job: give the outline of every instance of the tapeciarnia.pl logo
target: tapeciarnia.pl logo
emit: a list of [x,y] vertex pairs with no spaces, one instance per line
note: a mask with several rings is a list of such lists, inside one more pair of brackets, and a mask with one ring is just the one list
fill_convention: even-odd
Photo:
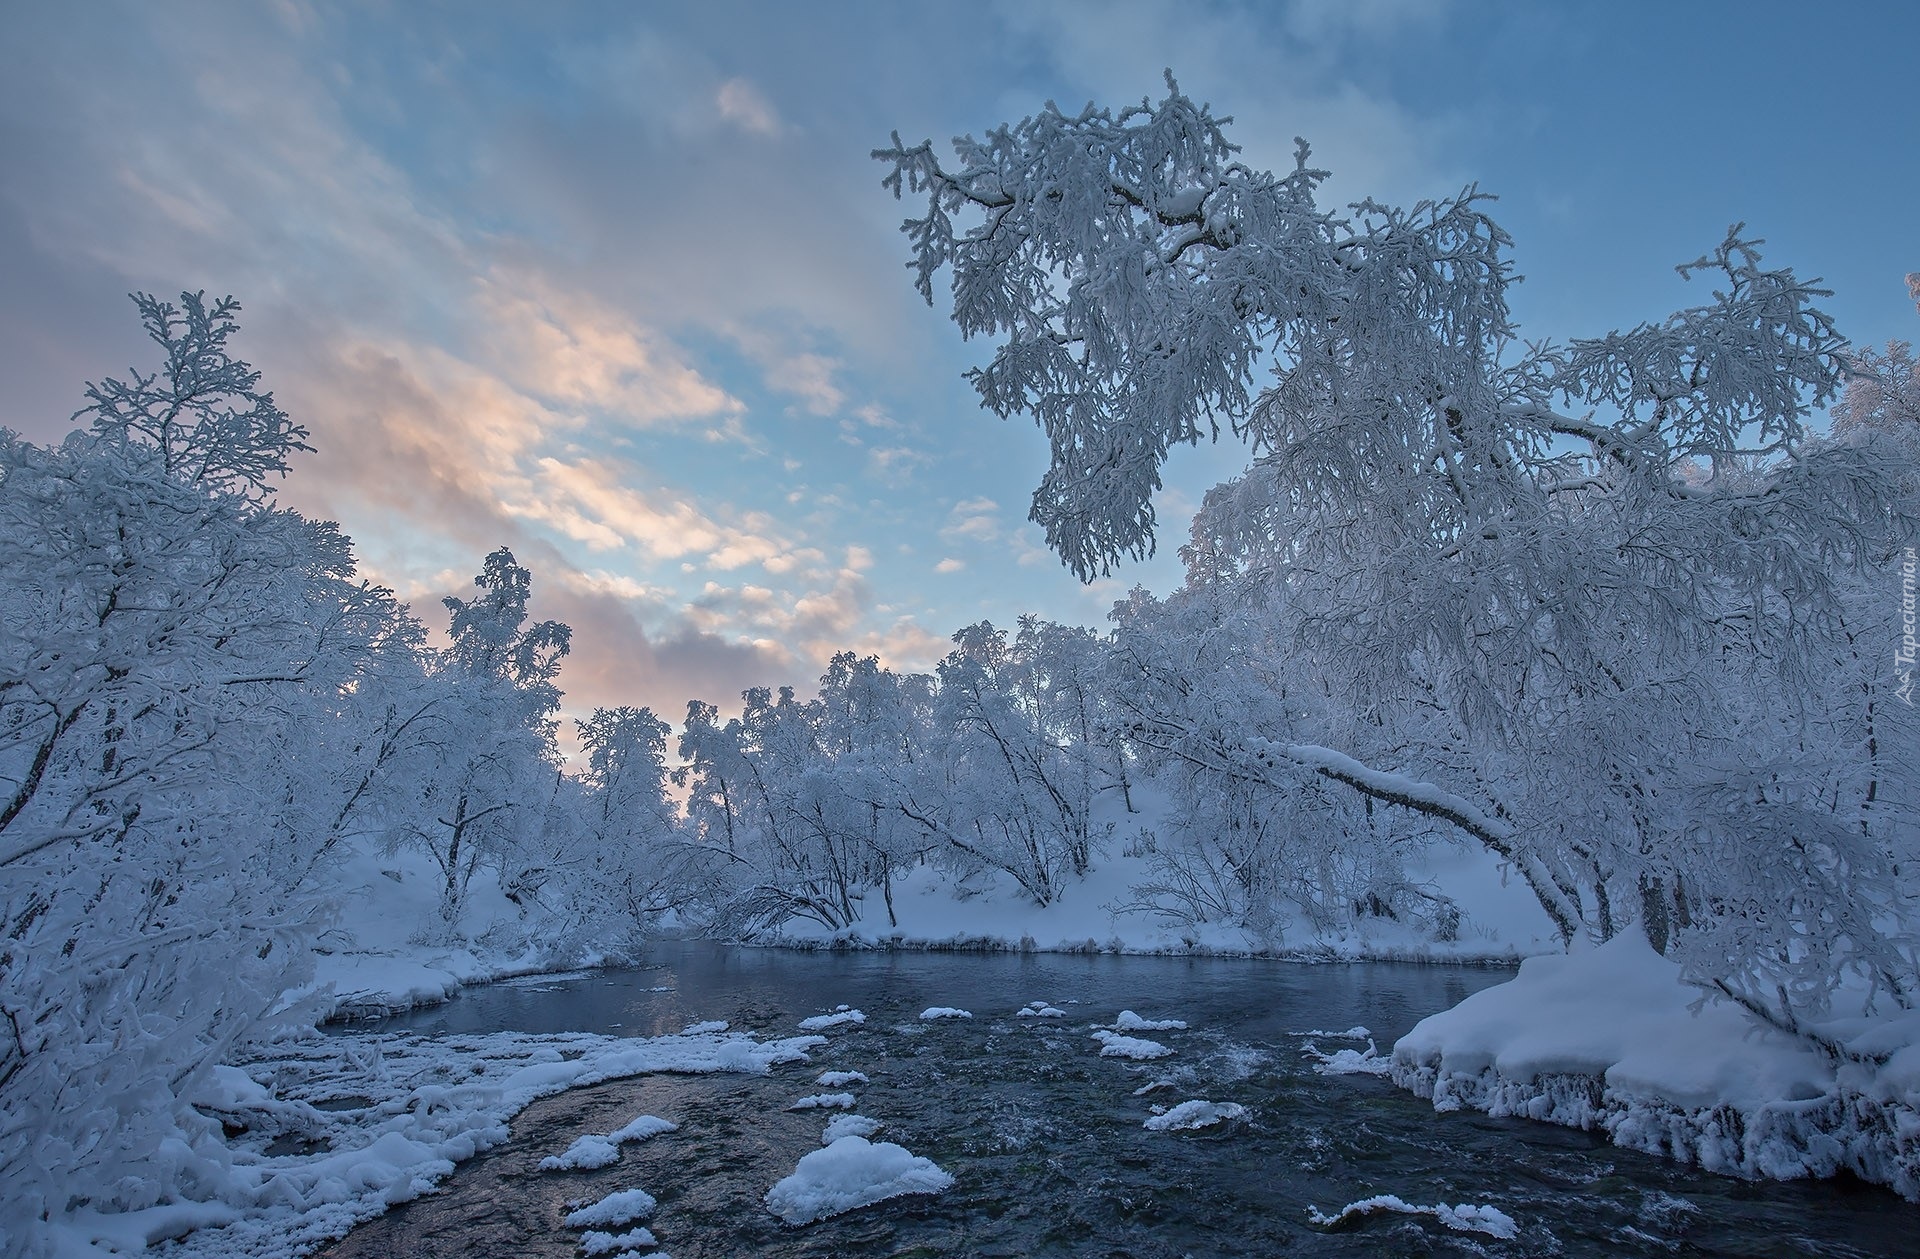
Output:
[[1911,707],[1913,702],[1916,643],[1916,549],[1910,545],[1904,551],[1901,569],[1902,579],[1900,613],[1902,633],[1896,648],[1895,664],[1899,682],[1896,695]]

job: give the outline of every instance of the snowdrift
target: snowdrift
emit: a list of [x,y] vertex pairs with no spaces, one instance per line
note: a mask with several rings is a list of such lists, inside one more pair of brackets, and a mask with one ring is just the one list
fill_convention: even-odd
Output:
[[1806,1042],[1769,1029],[1726,1004],[1700,1003],[1700,992],[1681,982],[1679,969],[1630,932],[1598,948],[1526,960],[1513,980],[1487,989],[1419,1023],[1395,1044],[1390,1072],[1393,1081],[1445,1111],[1468,1109],[1606,1132],[1616,1144],[1730,1175],[1784,1179],[1831,1176],[1843,1170],[1920,1201],[1920,1017],[1836,1022],[1827,1030],[1865,1061],[1837,1061]]

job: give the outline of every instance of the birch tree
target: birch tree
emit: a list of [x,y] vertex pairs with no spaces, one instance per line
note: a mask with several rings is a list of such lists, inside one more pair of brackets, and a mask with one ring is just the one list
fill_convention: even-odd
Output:
[[[1292,169],[1276,175],[1242,163],[1220,120],[1168,80],[1166,97],[1118,109],[1055,109],[955,142],[951,167],[926,143],[878,149],[888,188],[920,206],[904,225],[915,284],[931,304],[943,270],[960,332],[993,341],[991,360],[969,376],[988,411],[1033,416],[1051,450],[1030,514],[1067,565],[1085,579],[1154,549],[1160,469],[1172,447],[1232,433],[1254,456],[1246,476],[1211,496],[1200,526],[1209,566],[1225,581],[1273,583],[1287,643],[1319,671],[1342,717],[1330,740],[1247,740],[1252,763],[1297,772],[1458,829],[1514,866],[1564,933],[1610,934],[1635,920],[1701,982],[1787,1027],[1820,1007],[1842,971],[1904,1000],[1913,972],[1907,922],[1884,893],[1890,834],[1914,821],[1835,771],[1842,742],[1792,752],[1803,711],[1831,685],[1819,668],[1845,598],[1913,535],[1913,506],[1887,447],[1819,442],[1810,421],[1842,385],[1845,343],[1820,305],[1826,291],[1764,261],[1741,227],[1680,273],[1712,291],[1669,317],[1565,343],[1523,341],[1508,308],[1512,245],[1478,190],[1402,208],[1374,201],[1328,209],[1304,141]],[[1395,723],[1429,705],[1456,743],[1441,746]]]

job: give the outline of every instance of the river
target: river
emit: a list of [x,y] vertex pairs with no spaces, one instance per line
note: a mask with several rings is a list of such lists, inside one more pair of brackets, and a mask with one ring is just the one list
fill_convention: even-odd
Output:
[[[800,1019],[845,1005],[864,1011],[866,1023],[832,1028],[810,1063],[778,1068],[772,1076],[646,1077],[568,1093],[523,1111],[508,1144],[463,1166],[439,1192],[360,1227],[329,1256],[576,1255],[575,1236],[558,1224],[564,1203],[638,1186],[660,1199],[649,1225],[673,1259],[749,1256],[1127,1256],[1136,1259],[1247,1255],[1888,1256],[1914,1253],[1920,1207],[1860,1183],[1750,1183],[1697,1172],[1571,1130],[1474,1114],[1444,1114],[1372,1075],[1318,1075],[1301,1047],[1312,1038],[1326,1051],[1365,1045],[1301,1033],[1368,1027],[1383,1052],[1417,1020],[1507,976],[1506,970],[1374,963],[1312,966],[1251,960],[1023,954],[807,953],[670,943],[639,967],[471,988],[456,1001],[371,1025],[431,1035],[505,1030],[655,1036],[713,1019],[763,1038],[795,1035]],[[863,1071],[857,1110],[885,1125],[879,1136],[936,1161],[957,1179],[944,1195],[899,1198],[807,1226],[785,1226],[761,1205],[767,1189],[820,1141],[823,1112],[786,1110],[824,1070]],[[606,1131],[644,1111],[678,1122],[681,1131],[625,1147],[620,1165],[590,1173],[536,1173],[533,1164],[585,1132]],[[1433,1217],[1377,1212],[1328,1230],[1308,1218],[1383,1193],[1417,1204],[1493,1205],[1519,1227],[1513,1239],[1452,1230]],[[1122,1011],[1187,1022],[1188,1029],[1140,1032],[1175,1051],[1157,1062],[1102,1058],[1090,1033]],[[1246,1117],[1197,1132],[1147,1131],[1152,1108],[1196,1098],[1245,1106]],[[964,1007],[973,1019],[921,1020],[928,1006]],[[1031,1001],[1050,1002],[1061,1017],[1017,1017]]]

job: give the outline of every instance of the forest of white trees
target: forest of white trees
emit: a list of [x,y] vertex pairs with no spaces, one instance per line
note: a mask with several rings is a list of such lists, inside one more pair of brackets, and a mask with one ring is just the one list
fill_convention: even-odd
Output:
[[409,851],[431,861],[439,903],[417,938],[453,941],[477,877],[497,885],[519,913],[494,929],[566,959],[627,956],[660,927],[744,939],[802,917],[833,931],[875,912],[910,871],[992,872],[1044,907],[1124,846],[1146,860],[1133,900],[1174,922],[1237,925],[1258,941],[1388,917],[1451,940],[1461,912],[1415,873],[1428,845],[1467,842],[1496,853],[1569,940],[1640,929],[1697,984],[1781,1028],[1800,1029],[1844,982],[1895,1008],[1920,1002],[1914,710],[1896,691],[1900,560],[1920,525],[1920,372],[1903,344],[1852,357],[1809,286],[1736,231],[1686,269],[1702,300],[1668,318],[1568,343],[1522,341],[1507,311],[1508,241],[1481,199],[1327,209],[1307,155],[1277,176],[1241,165],[1219,122],[1171,87],[1159,104],[1037,116],[960,143],[950,168],[926,145],[883,149],[895,193],[925,198],[906,228],[922,293],[947,272],[958,330],[994,342],[973,382],[989,411],[1036,418],[1053,451],[1032,514],[1072,570],[1087,577],[1155,546],[1158,472],[1172,447],[1230,432],[1250,448],[1246,473],[1209,494],[1181,549],[1186,581],[1164,597],[1133,591],[1101,632],[1031,618],[962,628],[933,674],[902,673],[847,651],[813,685],[691,701],[677,726],[641,707],[601,708],[575,722],[579,754],[558,752],[568,627],[532,618],[533,576],[505,548],[481,558],[473,590],[428,620],[357,574],[349,538],[276,502],[309,437],[233,353],[235,302],[135,296],[158,365],[87,387],[79,427],[57,447],[0,435],[0,1181],[30,1213],[131,1208],[193,1193],[223,1166],[222,1118],[197,1105],[216,1066],[314,1015],[298,1000],[350,854]]

